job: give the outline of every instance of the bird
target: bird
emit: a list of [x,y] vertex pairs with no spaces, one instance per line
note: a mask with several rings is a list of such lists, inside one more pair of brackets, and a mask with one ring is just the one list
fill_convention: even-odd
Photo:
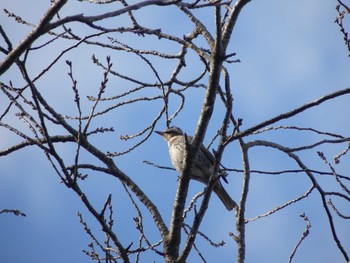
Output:
[[[192,143],[193,137],[185,135],[181,129],[174,126],[170,127],[164,131],[155,131],[157,134],[161,135],[168,145],[168,148],[171,161],[174,167],[180,175],[184,168],[184,160],[186,148],[186,143]],[[191,178],[204,184],[208,185],[210,177],[213,173],[214,157],[206,148],[203,144],[201,144],[191,171]],[[220,199],[225,206],[228,211],[231,211],[236,205],[236,204],[229,195],[224,188],[221,183],[219,179],[215,183],[213,190]]]

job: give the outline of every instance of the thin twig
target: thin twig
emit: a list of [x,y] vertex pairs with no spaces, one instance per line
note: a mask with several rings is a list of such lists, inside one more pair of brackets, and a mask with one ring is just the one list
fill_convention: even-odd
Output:
[[340,212],[339,211],[332,202],[330,198],[328,201],[328,203],[330,206],[335,212],[338,216],[344,219],[350,219],[350,216],[347,216],[343,214]]
[[291,263],[297,251],[297,250],[301,244],[304,239],[308,236],[310,232],[311,224],[308,218],[305,214],[306,213],[303,213],[299,216],[302,217],[304,221],[306,221],[307,224],[305,230],[304,230],[300,239],[297,243],[292,252],[289,258],[288,263]]
[[248,223],[273,214],[291,205],[296,203],[309,196],[309,194],[313,191],[315,187],[314,186],[310,186],[312,187],[306,192],[302,195],[297,198],[294,199],[282,205],[275,208],[276,209],[271,210],[266,213],[255,217],[250,219],[246,219],[245,222]]
[[0,209],[0,214],[5,213],[11,213],[17,216],[27,217],[26,216],[26,214],[17,209],[2,209],[1,211]]

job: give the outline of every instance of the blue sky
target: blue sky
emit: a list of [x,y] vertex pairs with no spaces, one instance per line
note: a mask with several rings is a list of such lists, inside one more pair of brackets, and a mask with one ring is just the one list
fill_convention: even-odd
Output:
[[[234,115],[243,119],[243,129],[314,100],[324,95],[350,86],[350,63],[341,33],[334,21],[337,14],[335,10],[336,1],[299,0],[293,1],[268,0],[264,1],[253,1],[246,6],[237,23],[229,49],[243,62],[228,66],[234,98]],[[89,239],[82,227],[76,214],[79,210],[94,232],[103,240],[99,227],[81,204],[79,198],[62,184],[42,152],[33,147],[0,159],[0,208],[19,209],[28,215],[24,218],[7,215],[0,215],[0,252],[3,262],[86,262],[91,261],[80,250],[88,248]],[[309,198],[269,217],[247,224],[247,251],[246,262],[286,262],[305,227],[305,222],[298,216],[304,211],[312,223],[310,236],[304,241],[295,257],[295,262],[344,262],[333,241],[318,194],[314,192]],[[116,164],[137,183],[157,206],[168,225],[176,187],[176,172],[157,169],[142,163],[146,160],[165,166],[170,166],[166,143],[155,133],[147,142],[128,155],[115,158]],[[93,53],[102,61],[111,51],[81,45],[78,51],[74,50],[64,56],[51,73],[38,83],[47,99],[64,114],[71,115],[76,114],[66,60],[72,60],[82,99],[86,95],[96,95],[104,73],[90,62]],[[306,192],[311,184],[305,174],[293,174],[273,176],[253,174],[246,212],[248,219],[262,214]],[[115,232],[120,235],[123,243],[128,244],[139,237],[131,219],[137,215],[130,205],[120,183],[107,175],[90,173],[88,179],[81,184],[94,205],[101,208],[108,195],[112,192],[115,218]],[[105,151],[124,151],[133,143],[119,140],[119,135],[136,133],[155,117],[161,105],[161,100],[154,103],[142,103],[134,107],[128,106],[94,123],[93,127],[114,127],[116,132],[94,138],[96,145]],[[205,258],[210,262],[233,262],[236,257],[236,244],[227,234],[235,228],[234,214],[226,211],[216,196],[213,196],[201,229],[214,241],[225,240],[226,246],[217,249],[209,247],[199,236],[197,242]],[[296,125],[349,135],[350,129],[348,121],[350,109],[349,96],[345,96],[299,115],[291,120],[278,123],[278,125]],[[164,9],[159,8],[148,8],[137,17],[140,23],[155,28],[164,25],[165,31],[181,36],[190,32],[187,19],[173,8]],[[251,168],[272,171],[297,168],[293,162],[281,153],[260,147],[251,149]],[[180,126],[187,134],[193,134],[201,107],[204,91],[198,89],[187,92],[187,104],[181,114],[174,120],[173,125]],[[112,53],[112,62],[116,71],[152,82],[157,81],[148,66],[129,54]],[[245,139],[261,138],[293,147],[313,143],[321,138],[309,133],[276,131]],[[48,6],[48,1],[37,4],[34,11],[29,0],[2,0],[1,6],[33,23],[37,22]],[[56,56],[62,48],[69,47],[73,43],[63,43],[44,49],[42,53],[29,57],[30,73],[34,76]],[[62,10],[61,16],[83,13],[87,15],[115,9],[117,4],[98,6],[71,0]],[[30,30],[28,26],[18,25],[2,12],[0,16],[0,22],[14,43],[18,43]],[[156,45],[167,51],[178,52],[176,47],[165,41],[141,39],[119,35],[125,42],[136,47],[152,47]],[[242,163],[238,145],[233,143],[222,161],[228,167],[242,169]],[[339,237],[350,254],[350,223],[334,216]],[[242,174],[233,173],[228,176],[230,184],[224,186],[233,198],[238,200],[241,192]],[[326,166],[319,158],[314,150],[299,154],[311,169],[327,170]],[[214,135],[221,121],[222,106],[218,105],[214,110],[205,143]],[[111,77],[106,95],[115,94],[132,87],[119,79]],[[187,62],[187,71],[182,76],[185,80],[200,72],[201,64],[195,59]],[[73,163],[75,148],[71,145],[60,145],[58,149],[68,163]],[[171,75],[174,64],[169,61],[156,64],[161,77],[165,79]],[[18,141],[15,136],[0,129],[1,150]],[[160,238],[151,222],[149,215],[145,213],[144,224],[148,227],[147,234],[154,243]],[[18,77],[18,71],[11,69],[1,77],[2,83],[12,79],[15,85],[23,83]],[[316,176],[326,190],[337,189],[334,179],[326,176]],[[329,159],[344,149],[343,145],[320,147]],[[338,173],[346,175],[349,170],[349,159],[346,155],[336,167]],[[199,16],[203,18],[208,29],[213,30],[212,12],[200,12]],[[162,262],[162,258],[148,252],[142,262]],[[204,188],[199,183],[193,182],[190,188],[191,196]],[[124,18],[108,19],[106,25],[126,23]],[[349,204],[339,202],[339,207],[345,214],[350,215]],[[173,112],[180,102],[173,96],[170,107]],[[15,117],[6,119],[9,123],[24,127]],[[189,262],[201,262],[194,251],[190,256]],[[165,117],[157,125],[158,130],[165,129]],[[83,161],[97,163],[88,155],[82,155]],[[85,32],[86,27],[70,25],[81,32]],[[158,94],[152,89],[138,95]],[[90,104],[86,102],[82,109],[88,114]],[[62,130],[51,126],[52,133],[59,134]],[[40,38],[36,46],[45,41]]]

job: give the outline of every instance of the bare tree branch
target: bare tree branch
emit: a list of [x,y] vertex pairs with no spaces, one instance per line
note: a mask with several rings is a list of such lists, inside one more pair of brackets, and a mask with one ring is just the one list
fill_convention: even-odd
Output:
[[10,50],[9,54],[5,57],[4,61],[1,62],[0,67],[0,75],[2,75],[23,53],[39,36],[47,32],[47,28],[49,23],[57,13],[67,2],[67,0],[55,0],[47,11],[42,18],[36,27],[28,34],[26,38],[17,45],[14,49]]
[[17,209],[2,209],[1,211],[0,209],[0,214],[5,213],[11,213],[17,216],[21,216],[26,217],[26,214]]
[[[225,245],[224,241],[216,242],[208,234],[202,223],[206,218],[212,192],[218,180],[243,180],[237,202],[233,201],[235,214],[227,214],[235,224],[235,229],[229,234],[236,242],[228,249],[237,251],[236,262],[243,263],[247,257],[247,224],[299,204],[316,192],[319,204],[327,221],[331,240],[345,260],[350,261],[347,248],[339,235],[337,218],[350,219],[336,201],[350,203],[349,177],[340,167],[346,163],[350,147],[350,135],[340,133],[341,127],[325,129],[295,125],[295,117],[307,111],[348,95],[350,88],[335,91],[283,113],[276,112],[275,116],[242,130],[243,120],[235,111],[235,93],[239,87],[232,81],[236,74],[232,63],[239,62],[235,51],[230,51],[233,33],[240,16],[250,0],[223,1],[217,0],[158,0],[136,1],[133,5],[126,0],[80,0],[94,4],[111,4],[112,9],[102,12],[93,10],[91,15],[77,14],[62,17],[58,12],[69,4],[67,0],[55,0],[36,25],[17,14],[4,10],[11,20],[31,28],[31,32],[16,45],[12,44],[13,34],[0,25],[1,46],[0,50],[4,58],[0,66],[0,74],[5,76],[0,84],[2,103],[0,107],[0,132],[13,137],[0,148],[0,157],[9,156],[31,146],[44,153],[55,174],[68,189],[74,192],[95,222],[100,226],[104,239],[90,225],[88,218],[79,213],[80,222],[91,241],[83,251],[90,259],[99,262],[144,262],[143,256],[151,254],[169,263],[189,261],[193,252],[202,262],[207,262],[205,247],[216,248]],[[196,105],[197,93],[204,98],[197,112],[194,138],[187,140],[182,172],[179,177],[174,204],[164,211],[147,191],[139,177],[121,170],[126,159],[136,165],[133,154],[148,149],[156,126],[170,126],[174,123],[189,119],[188,112]],[[291,200],[282,202],[276,207],[252,218],[246,218],[249,196],[254,196],[250,184],[252,173],[260,176],[294,174],[307,178],[311,185]],[[104,176],[117,182],[126,198],[117,199],[131,208],[134,214],[125,222],[116,221],[119,210],[112,206],[112,194],[103,192],[102,204],[96,207],[92,192],[85,190],[84,183],[90,182],[92,176]],[[209,141],[208,150],[213,152],[213,172],[204,190],[188,198],[190,181],[199,149],[204,141]],[[250,150],[262,146],[284,155],[295,164],[295,168],[275,166],[262,169],[250,169],[255,157]],[[185,17],[186,29],[178,28],[175,33],[166,24],[146,23],[143,18],[150,10],[171,11],[174,17],[179,14]],[[337,23],[349,50],[348,32],[344,22],[350,11],[349,6],[338,0]],[[162,164],[162,159],[144,152],[145,163],[161,171],[175,170]],[[306,215],[301,214],[307,226],[288,259],[291,262],[304,239],[308,236],[311,225]],[[287,141],[279,137],[280,133],[312,136],[306,141]],[[136,233],[132,241],[114,228],[130,224]],[[318,163],[309,164],[303,156],[318,151]],[[86,59],[96,71],[92,74],[74,56],[78,54],[79,59]],[[326,149],[334,146],[337,150],[332,154],[336,166],[328,161]],[[65,101],[56,101],[55,92],[65,92],[68,88]],[[26,216],[18,210],[4,209],[0,212]],[[59,69],[62,64],[68,68],[68,74],[60,74]],[[320,183],[325,178],[334,182],[332,186]],[[239,185],[235,183],[230,190],[237,194]],[[171,208],[172,214],[168,224],[162,219],[167,217]],[[49,54],[44,63],[39,59],[42,54]],[[242,164],[238,164],[236,152],[240,152]],[[16,77],[10,74],[13,68],[18,69]],[[60,84],[60,91],[55,90],[52,84]],[[33,71],[32,64],[38,63]],[[131,108],[133,119],[129,118]],[[209,11],[215,15],[205,15]]]
[[305,214],[306,213],[303,213],[299,216],[302,217],[304,221],[306,221],[307,224],[305,230],[304,230],[300,239],[294,248],[289,258],[288,262],[291,263],[295,254],[296,254],[297,250],[301,244],[304,239],[308,236],[310,232],[311,224],[308,218]]
[[284,113],[281,114],[268,120],[256,125],[243,131],[232,136],[229,141],[232,141],[238,138],[240,138],[246,136],[259,130],[267,126],[275,123],[284,119],[288,119],[304,111],[319,105],[327,101],[350,93],[350,88],[346,88],[324,96],[312,102],[303,105],[291,111]]

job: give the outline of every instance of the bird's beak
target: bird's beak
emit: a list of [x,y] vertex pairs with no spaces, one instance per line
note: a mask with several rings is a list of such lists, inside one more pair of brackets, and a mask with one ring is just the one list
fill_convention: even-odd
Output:
[[164,132],[160,131],[156,131],[154,132],[160,135],[163,136]]

